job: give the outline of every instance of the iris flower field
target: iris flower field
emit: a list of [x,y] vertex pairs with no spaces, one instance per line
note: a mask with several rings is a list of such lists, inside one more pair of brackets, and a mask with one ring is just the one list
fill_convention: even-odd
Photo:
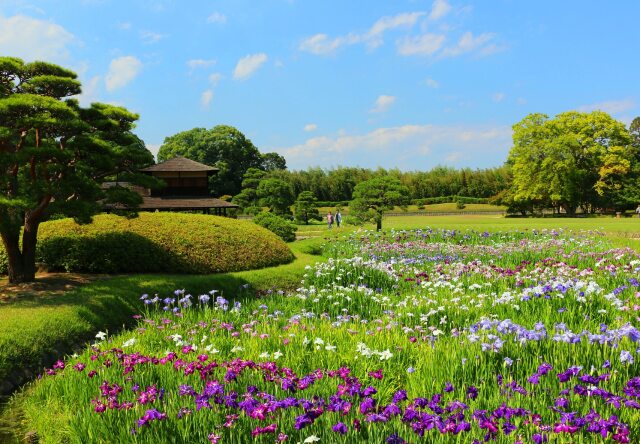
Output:
[[80,355],[55,363],[32,388],[25,405],[25,420],[34,426],[42,442],[331,443],[545,443],[640,442],[640,318],[640,255],[631,249],[615,248],[599,233],[544,230],[493,232],[424,229],[381,232],[361,231],[328,241],[323,250],[329,260],[308,268],[296,292],[274,290],[255,294],[241,287],[236,294],[222,294],[214,289],[206,294],[191,294],[179,288],[172,294],[141,294],[138,328],[115,336],[97,331],[95,343]]

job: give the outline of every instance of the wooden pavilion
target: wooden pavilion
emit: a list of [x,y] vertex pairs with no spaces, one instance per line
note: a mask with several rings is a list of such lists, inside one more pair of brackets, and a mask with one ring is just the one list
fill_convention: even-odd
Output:
[[[143,201],[138,210],[143,211],[201,211],[206,214],[226,215],[228,208],[239,208],[239,206],[216,198],[210,197],[208,185],[210,176],[217,173],[219,169],[179,156],[166,161],[144,168],[139,171],[165,181],[166,186],[158,189],[148,189],[134,186],[130,188],[142,195]],[[104,183],[103,187],[115,186],[116,182]],[[130,186],[121,182],[120,186]]]

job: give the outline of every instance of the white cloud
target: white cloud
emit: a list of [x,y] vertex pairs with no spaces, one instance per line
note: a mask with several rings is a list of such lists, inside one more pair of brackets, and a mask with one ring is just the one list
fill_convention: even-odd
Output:
[[209,89],[209,90],[204,91],[201,95],[200,100],[201,104],[204,108],[208,108],[213,98],[213,91]]
[[495,102],[501,102],[505,99],[506,95],[504,92],[498,92],[494,94],[493,93],[492,100]]
[[440,87],[440,83],[437,81],[431,78],[427,78],[424,82],[427,86],[431,88],[436,89]]
[[140,31],[139,35],[144,44],[151,44],[156,43],[166,37],[168,36],[165,34],[158,33],[149,31]]
[[386,95],[381,95],[376,99],[375,106],[369,111],[372,113],[381,113],[386,111],[394,104],[396,100],[396,96]]
[[413,12],[411,13],[404,13],[393,16],[389,16],[383,17],[374,23],[374,24],[366,34],[362,38],[370,49],[380,46],[383,42],[382,38],[385,31],[401,27],[412,28],[419,18],[426,14],[423,12]]
[[107,90],[111,92],[127,85],[139,74],[143,66],[140,60],[133,56],[124,56],[112,60],[107,74],[105,80]]
[[212,73],[209,77],[209,81],[215,86],[223,79],[223,75],[221,73],[215,72],[217,73]]
[[521,97],[517,98],[517,104],[520,105],[526,105],[528,103],[526,99]]
[[217,60],[211,59],[191,59],[186,62],[188,67],[189,67],[190,71],[193,71],[199,68],[204,68],[209,67],[215,64]]
[[0,17],[0,53],[6,56],[14,56],[22,58],[28,61],[41,60],[55,62],[62,62],[67,60],[69,56],[68,46],[73,43],[77,43],[76,37],[61,26],[55,23],[22,15],[17,15],[10,17]]
[[221,24],[225,24],[227,20],[227,16],[218,12],[213,12],[207,19],[207,23]]
[[511,128],[507,126],[499,126],[475,125],[471,126],[457,125],[407,125],[395,127],[379,128],[362,135],[339,134],[335,136],[320,136],[308,139],[304,143],[292,146],[270,149],[278,152],[286,158],[290,168],[305,168],[311,165],[326,167],[334,166],[348,159],[350,164],[358,163],[360,166],[369,167],[383,166],[392,167],[398,166],[399,152],[407,161],[406,168],[411,169],[432,167],[446,162],[450,163],[462,159],[488,166],[493,154],[501,163],[511,145]]
[[129,22],[120,22],[116,24],[116,27],[121,30],[129,30],[132,28],[132,24]]
[[449,163],[456,163],[464,157],[464,154],[460,152],[451,152],[446,155],[445,155],[444,159]]
[[160,148],[161,144],[154,144],[146,143],[145,145],[148,150],[156,157]]
[[428,56],[433,54],[442,48],[446,38],[445,35],[428,33],[420,36],[412,37],[406,37],[397,41],[397,49],[399,54],[404,56],[417,55],[423,55]]
[[299,48],[302,51],[309,52],[316,55],[324,55],[332,53],[340,47],[345,45],[349,45],[357,43],[361,41],[359,36],[352,34],[346,36],[330,39],[327,34],[319,33],[304,40],[300,43]]
[[489,55],[500,50],[500,48],[496,45],[485,45],[494,38],[494,33],[483,33],[475,37],[473,36],[472,32],[465,32],[460,38],[457,44],[451,47],[445,48],[442,53],[445,56],[453,57],[478,50],[478,55]]
[[304,129],[305,132],[311,132],[317,130],[318,127],[317,124],[313,123],[308,123],[310,124],[306,124],[303,129]]
[[82,93],[79,95],[77,97],[80,102],[81,106],[88,106],[92,103],[98,101],[98,94],[100,90],[101,79],[102,80],[101,76],[96,75],[91,78],[87,81],[82,81]]
[[636,101],[632,98],[624,98],[626,99],[608,101],[587,105],[582,106],[578,108],[578,111],[585,112],[589,112],[597,110],[603,111],[610,114],[617,114],[624,113],[631,110],[635,109],[637,105]]
[[412,12],[408,13],[403,13],[392,16],[386,16],[379,19],[364,33],[351,33],[341,36],[330,38],[327,34],[319,33],[305,39],[300,43],[299,48],[302,51],[309,52],[316,55],[326,55],[334,52],[341,47],[361,43],[365,43],[369,49],[374,49],[382,45],[384,32],[398,28],[410,28],[414,26],[420,17],[424,16],[425,12]]
[[262,52],[258,54],[248,55],[244,57],[239,60],[236,66],[233,74],[233,78],[237,80],[243,80],[248,78],[254,73],[268,60],[268,56]]
[[431,14],[430,12],[429,19],[435,21],[443,17],[449,13],[451,9],[451,7],[447,1],[448,0],[435,0],[432,5]]

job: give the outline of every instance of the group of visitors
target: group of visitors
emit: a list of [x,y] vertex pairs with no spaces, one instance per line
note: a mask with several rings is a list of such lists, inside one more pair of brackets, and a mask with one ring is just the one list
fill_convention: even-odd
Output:
[[337,210],[335,216],[334,216],[330,210],[328,213],[326,219],[327,219],[328,229],[332,229],[333,223],[335,222],[337,228],[341,227],[342,220],[342,216],[340,210]]

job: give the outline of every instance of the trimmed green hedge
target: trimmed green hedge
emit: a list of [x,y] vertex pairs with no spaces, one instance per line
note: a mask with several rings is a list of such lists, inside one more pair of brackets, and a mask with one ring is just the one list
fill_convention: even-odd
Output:
[[271,212],[261,212],[253,218],[253,222],[258,225],[265,228],[279,236],[282,239],[287,242],[295,241],[297,226],[291,222]]
[[[129,219],[112,215],[98,215],[92,224],[78,225],[70,219],[52,221],[42,224],[39,231],[38,258],[48,269],[95,273],[132,273],[155,272],[190,273],[199,274],[236,271],[260,268],[286,263],[293,259],[293,255],[285,243],[274,234],[248,221],[241,221],[214,216],[174,213],[141,213],[137,218]],[[4,250],[0,247],[0,272],[6,273],[6,259]]]
[[452,195],[454,196],[445,196],[416,199],[412,200],[412,204],[417,205],[426,205],[446,203],[456,203],[460,202],[463,204],[488,204],[490,199],[488,198],[478,198],[474,197],[462,196]]

